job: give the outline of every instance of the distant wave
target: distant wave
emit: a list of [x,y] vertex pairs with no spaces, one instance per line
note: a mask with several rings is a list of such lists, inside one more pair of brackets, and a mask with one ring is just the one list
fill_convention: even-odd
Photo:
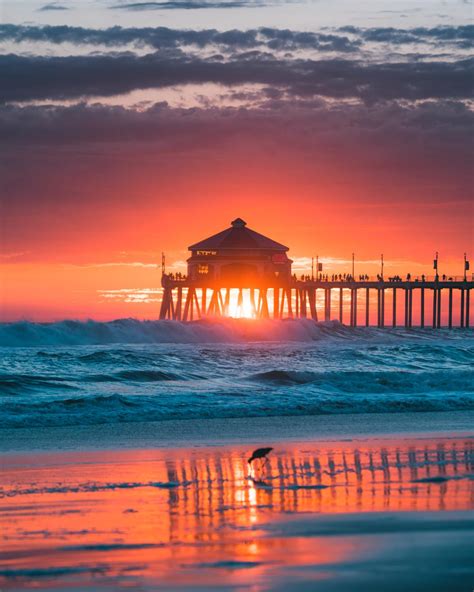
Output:
[[[308,319],[294,319],[258,321],[247,319],[202,320],[189,323],[183,323],[175,321],[141,321],[134,319],[119,319],[108,322],[67,320],[51,323],[37,323],[26,321],[0,324],[0,347],[9,347],[128,344],[175,343],[216,343],[268,341],[293,341],[308,342],[331,338],[346,339],[361,338],[365,339],[403,337],[408,335],[422,339],[444,336],[452,338],[474,336],[474,331],[415,329],[404,329],[350,328],[336,321],[322,322],[317,323]],[[44,356],[65,355],[45,352]]]

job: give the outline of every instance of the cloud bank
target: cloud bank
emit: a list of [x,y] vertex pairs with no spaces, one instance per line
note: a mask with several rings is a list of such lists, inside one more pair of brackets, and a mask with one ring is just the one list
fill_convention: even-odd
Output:
[[[446,27],[407,29],[365,29],[350,27],[331,31],[305,32],[266,28],[247,30],[178,30],[163,28],[97,28],[0,25],[0,42],[19,44],[18,52],[0,55],[0,173],[4,189],[4,250],[40,258],[59,253],[78,258],[95,256],[96,250],[156,250],[156,227],[160,224],[160,240],[178,250],[188,240],[172,227],[177,214],[181,225],[214,216],[225,220],[248,208],[263,220],[288,210],[288,224],[303,226],[308,218],[308,244],[316,227],[320,241],[337,254],[338,245],[363,240],[372,254],[388,235],[403,251],[396,256],[411,256],[413,248],[431,250],[432,243],[420,240],[420,231],[461,252],[466,248],[472,204],[473,114],[471,108],[474,60],[464,52],[473,35],[471,27]],[[156,93],[145,105],[127,106],[120,104],[126,94],[141,90]],[[37,43],[58,49],[69,43],[61,56],[51,52],[20,51],[20,45]],[[182,105],[155,97],[173,89],[182,94]],[[203,92],[198,106],[189,105],[189,88]],[[425,54],[415,53],[423,39]],[[117,105],[107,104],[105,97],[115,97]],[[71,56],[71,44],[83,53]],[[414,47],[403,53],[400,48],[408,44]],[[293,239],[297,246],[300,234],[298,229]]]
[[90,96],[112,96],[140,89],[164,88],[179,85],[214,83],[226,86],[245,84],[260,84],[283,89],[289,94],[299,97],[315,95],[340,99],[356,98],[371,103],[396,99],[416,100],[437,99],[470,99],[473,91],[474,58],[464,59],[453,63],[439,62],[366,64],[359,61],[338,59],[324,60],[284,60],[258,53],[240,55],[225,61],[219,58],[205,59],[174,53],[164,55],[158,52],[141,57],[128,54],[112,56],[33,57],[12,55],[0,56],[1,102],[24,101],[51,99],[77,99]]

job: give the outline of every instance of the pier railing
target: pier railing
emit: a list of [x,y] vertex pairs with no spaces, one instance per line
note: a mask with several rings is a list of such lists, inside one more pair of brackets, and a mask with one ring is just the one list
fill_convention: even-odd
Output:
[[[312,279],[307,276],[296,276],[295,280],[298,281],[309,282],[313,281],[330,282],[339,282],[354,281],[358,283],[374,282],[395,283],[400,283],[411,282],[415,283],[426,282],[460,282],[465,281],[464,276],[460,275],[445,275],[441,276],[429,275],[419,275],[407,277],[391,276],[383,276],[369,275],[356,276],[353,280],[350,278],[338,275],[331,275],[333,274]],[[474,276],[465,279],[469,281],[474,281]]]

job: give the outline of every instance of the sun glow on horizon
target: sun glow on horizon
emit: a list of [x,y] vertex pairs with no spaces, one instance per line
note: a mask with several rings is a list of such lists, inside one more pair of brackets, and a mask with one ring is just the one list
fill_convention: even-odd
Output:
[[256,312],[255,307],[251,300],[250,290],[246,289],[242,290],[242,297],[240,302],[239,299],[239,289],[232,290],[231,288],[229,298],[229,307],[227,316],[233,318],[244,318],[249,319],[256,318]]

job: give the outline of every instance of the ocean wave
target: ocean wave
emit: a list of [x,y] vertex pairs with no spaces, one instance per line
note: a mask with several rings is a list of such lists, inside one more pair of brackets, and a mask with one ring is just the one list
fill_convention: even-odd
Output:
[[[277,392],[296,395],[300,392],[313,397],[332,394],[351,394],[355,396],[367,394],[420,394],[452,393],[469,394],[474,392],[474,369],[456,368],[439,371],[393,368],[385,370],[322,370],[315,371],[272,369],[248,375],[222,374],[217,379],[211,368],[206,370],[208,375],[188,371],[172,372],[152,368],[115,370],[109,367],[110,372],[98,373],[74,373],[74,369],[57,369],[62,372],[53,376],[43,376],[35,374],[0,373],[0,401],[6,396],[36,394],[42,395],[41,402],[46,403],[48,396],[66,395],[71,390],[80,391],[78,401],[82,402],[84,396],[94,397],[91,387],[96,383],[100,398],[101,384],[110,392],[110,388],[120,387],[139,396],[146,394],[153,397],[166,397],[169,385],[173,385],[173,393],[181,397],[188,396],[192,399],[198,388],[200,397],[205,394],[218,396],[224,390],[230,391],[231,395],[245,397],[248,392],[255,392],[257,396],[266,397]],[[33,399],[26,399],[25,404],[35,403]],[[236,387],[241,389],[240,395],[234,392]],[[258,389],[251,388],[253,383]]]
[[187,419],[261,417],[382,413],[474,410],[474,395],[467,393],[448,393],[441,397],[427,394],[411,395],[392,393],[388,396],[367,393],[358,397],[348,394],[329,394],[276,397],[269,396],[256,398],[230,393],[216,402],[214,395],[188,396],[170,396],[165,401],[163,396],[141,396],[127,395],[87,396],[37,402],[11,401],[2,404],[2,428],[70,426]]
[[0,373],[0,393],[7,394],[25,393],[39,391],[52,390],[56,389],[61,390],[75,390],[75,387],[67,383],[66,380],[60,377],[46,377],[35,375],[8,373]]
[[78,382],[91,383],[121,383],[125,384],[130,383],[155,383],[184,380],[180,376],[170,373],[150,370],[136,371],[122,371],[111,374],[95,374],[87,375],[79,379]]
[[[125,347],[120,347],[122,344],[118,344],[112,349],[105,343],[105,348],[84,354],[81,349],[76,357],[77,361],[86,366],[88,365],[93,366],[103,364],[107,365],[111,363],[129,364],[134,367],[145,363],[156,362],[158,358],[167,359],[168,354],[162,352],[158,353],[157,351],[147,352],[143,350],[138,351]],[[58,357],[62,357],[63,352],[57,352]],[[66,356],[71,356],[71,349]],[[100,346],[102,344],[92,344]],[[141,345],[139,344],[130,344],[133,345]]]
[[180,380],[180,377],[177,375],[169,372],[165,372],[156,370],[125,370],[117,373],[117,377],[121,379],[133,381],[138,382],[150,382],[169,381]]
[[202,321],[187,324],[170,321],[140,321],[125,319],[108,323],[67,321],[47,324],[17,323],[0,325],[0,427],[71,426],[131,422],[210,418],[406,412],[474,409],[474,332],[463,330],[348,328],[335,321],[318,324],[308,320],[262,321],[227,319],[218,322]]
[[313,384],[320,392],[361,393],[419,393],[474,392],[474,370],[467,370],[446,370],[442,372],[424,371],[415,372],[403,370],[377,371],[359,371],[305,372],[277,370],[272,370],[254,374],[248,378],[253,381],[272,384],[279,386],[300,385]]
[[318,376],[317,373],[311,372],[283,371],[285,370],[271,370],[251,375],[249,378],[258,382],[269,383],[279,385],[306,384],[316,381]]
[[[82,345],[136,344],[165,343],[230,343],[264,341],[290,341],[311,342],[330,338],[343,339],[373,339],[384,340],[411,337],[419,340],[469,338],[474,338],[474,331],[468,330],[395,329],[361,328],[350,328],[335,320],[317,323],[308,319],[260,320],[227,318],[219,320],[204,320],[187,323],[172,321],[141,321],[134,319],[120,319],[108,322],[67,320],[53,323],[37,323],[25,321],[0,324],[0,347],[31,347]],[[83,361],[99,362],[100,354],[91,354],[92,358]],[[53,352],[42,352],[46,356],[58,355]]]

